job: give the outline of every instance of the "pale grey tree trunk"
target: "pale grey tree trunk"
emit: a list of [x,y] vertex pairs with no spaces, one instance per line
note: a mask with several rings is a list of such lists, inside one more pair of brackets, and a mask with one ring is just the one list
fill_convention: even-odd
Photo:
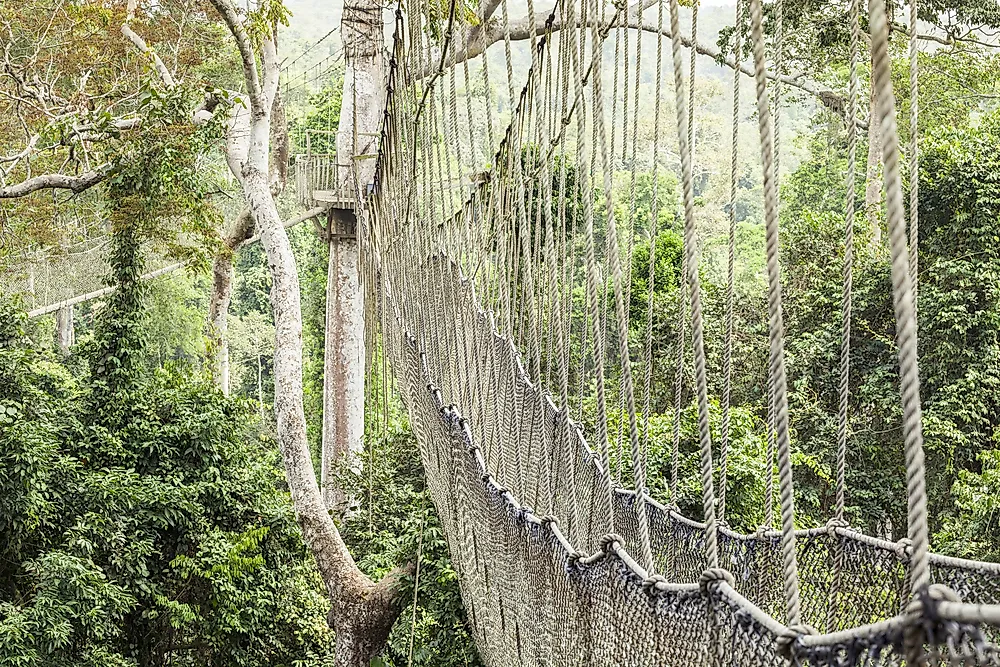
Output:
[[400,611],[399,581],[412,567],[396,569],[376,584],[359,570],[325,505],[315,474],[307,442],[303,397],[302,362],[302,321],[299,283],[294,255],[269,185],[268,171],[271,107],[278,84],[279,63],[272,35],[260,40],[260,58],[263,72],[259,72],[254,46],[244,28],[240,14],[230,0],[210,0],[225,20],[240,50],[250,103],[251,120],[246,153],[240,171],[245,202],[265,250],[272,279],[271,300],[275,330],[274,379],[274,409],[278,438],[288,485],[303,538],[313,555],[331,601],[330,622],[337,635],[336,664],[341,667],[366,667],[384,646],[390,630]]
[[61,307],[57,312],[56,322],[57,324],[57,341],[60,352],[64,356],[70,356],[71,349],[75,342],[74,315],[74,307],[71,305]]
[[328,228],[329,248],[324,359],[324,392],[322,472],[323,490],[328,507],[338,512],[348,510],[351,502],[343,487],[343,474],[361,474],[364,430],[364,380],[365,356],[364,305],[359,277],[360,261],[355,220],[363,219],[365,199],[374,176],[377,137],[385,101],[381,4],[374,0],[362,0],[345,7],[341,25],[346,63],[341,112],[337,137],[338,181],[342,192],[357,201],[352,215],[337,211],[331,216]]
[[322,470],[322,487],[327,507],[340,514],[352,510],[352,500],[338,481],[346,474],[361,475],[364,428],[364,397],[365,339],[364,306],[360,283],[358,243],[353,211],[331,210],[328,223],[329,253],[326,310],[324,377],[324,416]]

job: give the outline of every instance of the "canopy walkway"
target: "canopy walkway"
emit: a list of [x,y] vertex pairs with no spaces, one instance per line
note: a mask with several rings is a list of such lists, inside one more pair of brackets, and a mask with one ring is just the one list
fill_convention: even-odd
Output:
[[[908,538],[897,543],[863,535],[844,520],[848,401],[859,25],[857,0],[852,5],[852,78],[847,121],[851,157],[847,185],[837,509],[826,527],[796,531],[785,381],[778,232],[776,115],[765,57],[761,0],[739,2],[737,40],[748,36],[753,51],[763,175],[769,288],[771,443],[766,469],[779,468],[776,494],[781,531],[765,526],[749,536],[731,531],[724,520],[729,437],[735,214],[730,213],[728,317],[720,442],[712,443],[693,189],[693,86],[696,67],[683,71],[678,0],[606,7],[593,0],[563,0],[541,21],[528,0],[530,39],[531,68],[520,91],[509,82],[510,120],[496,144],[500,120],[486,103],[486,139],[473,119],[473,84],[490,89],[489,51],[456,39],[456,2],[439,37],[425,2],[397,12],[394,50],[374,190],[357,208],[371,331],[379,330],[418,439],[431,493],[442,520],[480,653],[488,665],[894,665],[907,664],[1000,665],[1000,565],[938,556],[929,552],[916,349],[916,191],[912,189],[908,242],[883,0],[871,0],[870,17],[874,73],[884,138],[885,180],[899,359],[908,496]],[[656,177],[661,149],[676,140],[681,160],[685,254],[678,357],[693,354],[698,405],[704,522],[694,521],[648,497],[644,459],[649,448],[651,318],[638,355],[628,343],[634,219],[627,240],[619,237],[620,215],[635,216],[638,120],[651,103],[640,104],[639,62],[629,72],[630,37],[641,59],[643,31],[629,31],[647,6],[657,14],[653,198],[649,237],[655,239],[659,208]],[[619,158],[633,170],[629,201],[614,202],[611,163]],[[613,91],[606,95],[603,56],[609,36],[625,41],[623,69],[617,47]],[[585,437],[570,400],[595,390],[596,421]],[[662,84],[676,92],[676,136],[663,130]],[[439,186],[492,165],[467,199],[460,189]],[[511,82],[513,26],[503,0],[504,59]],[[740,109],[737,72],[733,128],[734,198]],[[483,54],[475,83],[461,49]],[[674,426],[672,488],[678,490],[678,429]],[[613,469],[610,449],[620,445],[626,469]],[[626,415],[618,434],[609,433],[609,413]],[[573,299],[574,287],[587,295],[583,306]],[[651,244],[649,290],[656,275]],[[915,174],[915,144],[907,148]],[[482,144],[500,149],[486,156]]]

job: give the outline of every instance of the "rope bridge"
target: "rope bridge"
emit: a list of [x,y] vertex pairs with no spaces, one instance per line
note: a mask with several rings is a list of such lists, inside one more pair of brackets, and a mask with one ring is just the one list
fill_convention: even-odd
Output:
[[[499,0],[510,118],[501,118],[491,102],[484,104],[485,126],[474,118],[472,89],[492,86],[484,29],[471,30],[472,43],[459,44],[455,1],[443,27],[426,2],[396,12],[396,34],[374,191],[358,204],[364,283],[371,312],[368,332],[378,331],[418,439],[430,490],[441,517],[481,657],[489,665],[880,665],[917,664],[1000,665],[1000,566],[929,553],[916,350],[915,284],[916,192],[911,190],[908,244],[883,0],[870,0],[870,28],[884,146],[885,182],[901,384],[908,497],[908,538],[896,544],[854,531],[844,519],[850,332],[859,27],[858,0],[853,0],[842,350],[836,511],[825,528],[795,530],[779,266],[777,172],[779,153],[765,53],[761,0],[738,1],[736,36],[749,35],[753,52],[764,186],[770,343],[768,472],[778,465],[776,499],[768,491],[768,524],[746,536],[725,524],[733,332],[735,213],[730,205],[726,343],[720,443],[712,443],[694,202],[693,60],[684,72],[678,0],[607,6],[595,0],[560,0],[546,20],[528,3],[531,63],[522,89],[513,84],[513,29],[506,0]],[[652,307],[636,355],[630,345],[630,304],[636,229],[642,31],[627,30],[648,8],[657,13],[651,238],[656,239],[661,200],[657,166],[666,132],[661,88],[672,68],[685,240],[670,490],[678,490],[680,383],[686,351],[694,356],[704,517],[699,523],[649,498],[644,461],[650,445]],[[615,202],[614,161],[632,165],[628,200]],[[586,437],[575,418],[588,391],[594,394],[595,425]],[[734,94],[732,200],[735,196],[739,102],[738,82]],[[603,59],[615,37],[613,85],[607,94]],[[648,285],[652,303],[656,244],[650,243]],[[480,68],[471,68],[459,49],[480,53]],[[771,529],[774,504],[779,508],[781,530]],[[467,178],[468,188],[441,187]]]

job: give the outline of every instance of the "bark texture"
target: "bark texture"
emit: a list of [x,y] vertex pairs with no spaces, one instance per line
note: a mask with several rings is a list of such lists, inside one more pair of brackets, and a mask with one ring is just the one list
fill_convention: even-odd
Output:
[[71,348],[75,342],[74,315],[74,308],[71,304],[58,309],[56,318],[57,326],[57,343],[60,351],[63,356],[69,356],[71,352]]
[[365,325],[363,300],[359,278],[359,252],[354,211],[332,210],[328,224],[329,252],[326,311],[324,378],[324,408],[322,478],[322,489],[327,507],[339,515],[351,511],[352,501],[340,482],[346,474],[360,475],[362,470],[361,454],[363,450],[364,412]]
[[251,237],[254,228],[252,219],[248,209],[244,209],[239,215],[233,228],[224,240],[223,248],[215,257],[212,270],[213,280],[209,306],[208,329],[214,355],[213,372],[216,383],[228,397],[230,391],[230,374],[228,332],[228,312],[231,299],[232,282],[234,277],[233,258],[238,249]]
[[350,500],[341,483],[343,474],[361,474],[361,454],[363,450],[365,349],[364,306],[360,283],[360,259],[354,221],[363,218],[368,185],[374,180],[376,138],[385,103],[383,60],[382,8],[378,0],[360,0],[344,8],[341,27],[346,63],[342,107],[337,137],[338,177],[347,192],[356,194],[356,208],[349,218],[338,212],[329,219],[329,250],[324,357],[324,394],[322,470],[324,495],[329,507],[339,513],[350,510]]
[[399,613],[398,581],[408,568],[393,571],[376,584],[358,569],[326,508],[315,476],[306,436],[302,379],[302,325],[300,293],[296,264],[285,226],[281,221],[269,183],[269,154],[272,104],[277,91],[279,67],[273,33],[260,40],[260,58],[263,72],[259,72],[253,45],[231,0],[211,0],[234,36],[241,55],[250,104],[250,118],[246,153],[239,172],[247,209],[263,245],[272,278],[271,301],[275,326],[274,375],[275,379],[274,406],[279,444],[290,492],[304,540],[313,555],[331,599],[330,622],[338,636],[336,664],[341,667],[364,667],[380,652]]

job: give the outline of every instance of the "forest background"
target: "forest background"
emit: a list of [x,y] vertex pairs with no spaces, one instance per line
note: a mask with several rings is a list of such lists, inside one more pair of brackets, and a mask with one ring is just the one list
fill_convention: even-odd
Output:
[[[82,194],[42,191],[0,204],[0,504],[0,665],[333,665],[336,639],[326,620],[331,607],[294,515],[275,440],[271,273],[260,244],[237,251],[229,327],[231,396],[219,391],[212,374],[213,337],[206,334],[212,260],[239,209],[237,187],[226,171],[218,124],[178,133],[175,120],[191,92],[160,89],[118,31],[127,6],[33,0],[2,8],[5,92],[32,90],[32,82],[18,77],[29,42],[60,72],[52,92],[71,99],[85,71],[104,99],[131,98],[157,124],[137,138],[124,131],[110,140],[131,165],[120,178]],[[956,0],[932,6],[921,54],[920,354],[934,549],[944,554],[1000,561],[1000,63],[990,32],[1000,27],[998,7]],[[797,521],[802,528],[825,524],[833,504],[847,132],[841,114],[801,87],[786,85],[781,122],[782,249]],[[343,476],[359,506],[339,526],[361,570],[375,579],[420,556],[421,582],[404,575],[399,598],[408,602],[375,664],[478,665],[445,541],[425,488],[416,445],[386,373],[370,374],[363,474]],[[848,519],[865,532],[895,540],[906,532],[893,317],[881,205],[864,186],[872,168],[862,140],[857,188],[854,360],[848,469]],[[675,138],[660,157],[660,234],[650,239],[652,113],[639,119],[640,156],[633,162],[625,152],[627,127],[616,128],[615,201],[628,203],[634,171],[637,207],[619,214],[636,236],[630,322],[636,350],[649,307],[655,321],[649,482],[658,499],[676,502],[690,517],[701,515],[692,367],[684,368],[680,490],[668,497],[680,254]],[[765,523],[766,311],[759,148],[753,131],[740,136],[737,197],[736,330],[728,517],[733,528],[750,532]],[[732,70],[703,56],[696,91],[696,194],[713,402],[720,398],[729,194]],[[293,155],[305,151],[305,129],[317,131],[314,151],[339,123],[343,74],[338,7],[314,0],[289,0],[290,25],[281,32],[282,89]],[[215,16],[200,3],[178,0],[142,16],[148,38],[180,80],[242,91],[239,58]],[[847,90],[844,6],[788,1],[786,72],[816,90]],[[327,246],[308,223],[289,229],[302,288],[306,419],[314,462],[320,459]],[[46,127],[35,143],[57,145],[34,169],[90,159],[68,152],[81,126],[34,116],[12,93],[0,101],[0,155],[17,157],[36,123]],[[43,269],[52,284],[77,293],[107,280],[118,292],[76,306],[73,344],[57,336],[56,316],[26,317],[40,297]],[[735,8],[706,4],[700,11],[699,42],[726,49]],[[487,105],[509,118],[502,56],[490,58],[492,90],[468,89],[480,124]],[[655,95],[655,40],[646,35],[639,80],[644,110]],[[896,91],[906,91],[905,35],[894,35]],[[593,425],[593,386],[570,399],[585,428]],[[188,268],[156,280],[138,281],[139,273],[180,259]],[[656,289],[650,304],[644,278],[651,242],[657,245]],[[609,109],[615,102],[613,37],[605,47]],[[514,71],[520,87],[530,60],[526,46],[514,44]],[[25,176],[22,159],[3,159],[4,186]],[[79,116],[98,129],[112,117],[99,104]],[[746,84],[739,123],[753,127],[752,86]],[[78,273],[66,270],[89,252],[109,258]],[[285,219],[302,210],[293,191],[278,199]],[[899,95],[900,127],[907,131],[908,99]],[[863,108],[868,108],[867,69],[862,65]]]

